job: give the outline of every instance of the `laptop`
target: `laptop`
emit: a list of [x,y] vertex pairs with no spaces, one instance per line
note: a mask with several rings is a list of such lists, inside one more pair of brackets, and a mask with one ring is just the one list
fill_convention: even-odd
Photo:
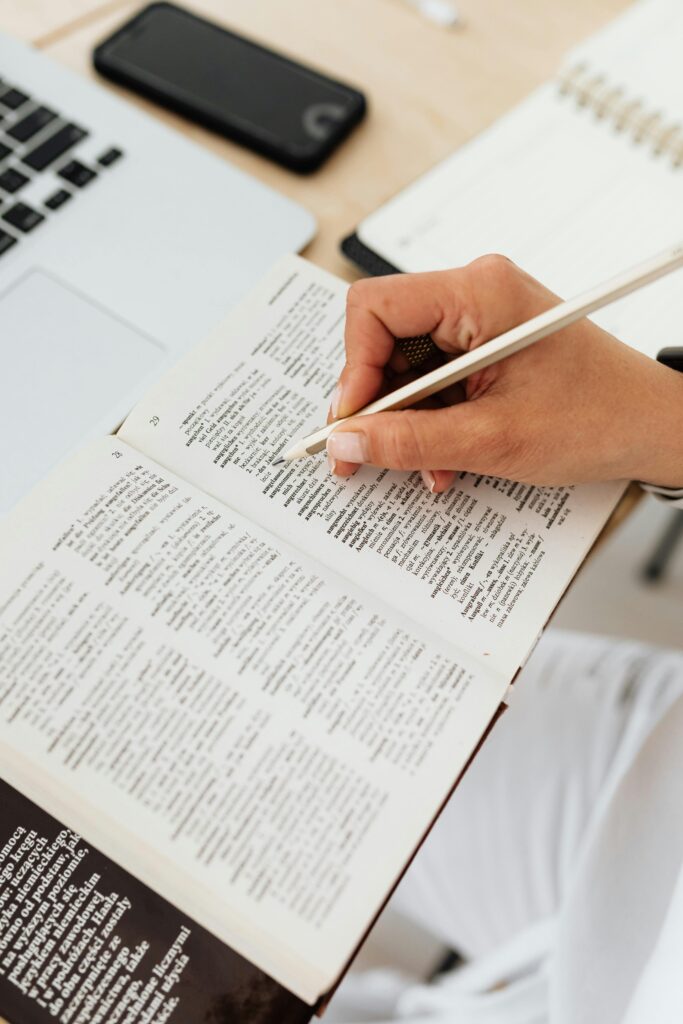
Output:
[[315,222],[310,213],[97,86],[64,69],[21,42],[0,33],[0,517],[58,461],[89,438],[113,430],[152,381],[212,327],[281,254],[301,250],[315,233]]

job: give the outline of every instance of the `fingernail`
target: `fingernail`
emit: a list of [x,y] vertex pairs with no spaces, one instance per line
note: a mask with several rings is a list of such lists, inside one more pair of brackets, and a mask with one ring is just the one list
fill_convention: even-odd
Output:
[[436,481],[433,473],[427,470],[421,470],[421,476],[424,483],[427,488],[431,493],[435,492]]
[[327,454],[329,466],[329,470],[331,474],[335,474],[337,461],[335,458],[334,459],[328,450]]
[[327,447],[328,456],[337,460],[360,464],[368,461],[369,453],[365,434],[348,431],[342,432],[336,431],[328,438]]
[[334,390],[331,397],[331,413],[333,419],[337,419],[339,414],[339,410],[342,392],[342,387],[340,383],[338,383]]

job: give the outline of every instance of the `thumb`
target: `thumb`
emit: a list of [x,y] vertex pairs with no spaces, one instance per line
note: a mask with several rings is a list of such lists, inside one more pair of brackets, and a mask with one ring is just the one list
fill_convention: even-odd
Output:
[[370,464],[381,467],[402,470],[443,469],[464,470],[480,457],[491,436],[483,398],[474,401],[437,409],[419,410],[412,409],[374,414],[345,420],[328,438],[327,451],[331,462]]

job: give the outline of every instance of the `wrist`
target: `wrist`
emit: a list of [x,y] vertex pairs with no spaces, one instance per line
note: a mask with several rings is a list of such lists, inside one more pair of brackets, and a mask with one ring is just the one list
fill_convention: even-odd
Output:
[[631,477],[645,483],[664,488],[683,488],[683,374],[656,363],[653,378],[643,395],[644,408],[639,427],[639,441],[635,447],[638,454]]

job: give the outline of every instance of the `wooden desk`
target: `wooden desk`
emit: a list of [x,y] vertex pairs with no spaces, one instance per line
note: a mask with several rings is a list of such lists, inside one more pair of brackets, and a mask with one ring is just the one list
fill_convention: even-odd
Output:
[[[316,263],[351,281],[355,272],[338,252],[338,243],[365,215],[506,111],[555,71],[564,52],[627,7],[628,0],[458,0],[467,25],[454,32],[432,26],[399,0],[184,0],[185,5],[359,86],[368,96],[370,110],[364,123],[317,174],[302,178],[128,94],[128,98],[311,210],[318,219],[318,234],[305,254]],[[87,76],[95,77],[89,56],[94,45],[142,4],[118,0],[0,0],[0,28],[31,41],[51,56]],[[622,518],[634,499],[614,514]]]
[[[555,71],[564,52],[625,8],[628,0],[544,0],[458,0],[467,24],[460,30],[446,30],[433,26],[400,0],[198,0],[188,0],[186,5],[361,87],[369,98],[369,116],[319,173],[302,178],[126,93],[128,98],[310,209],[318,219],[318,235],[305,253],[313,261],[351,281],[354,271],[338,251],[338,240],[381,203],[494,120]],[[0,26],[33,41],[52,57],[93,78],[90,57],[93,46],[142,4],[113,0],[0,0]]]

